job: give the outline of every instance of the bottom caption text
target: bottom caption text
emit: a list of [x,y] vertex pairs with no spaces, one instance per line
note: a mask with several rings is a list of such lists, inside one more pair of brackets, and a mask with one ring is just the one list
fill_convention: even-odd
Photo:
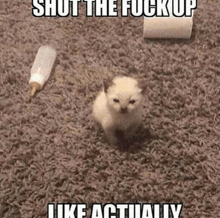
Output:
[[[89,216],[91,218],[179,218],[182,210],[182,203],[160,204],[139,203],[133,204],[114,204],[110,203],[108,204],[93,204],[91,208],[91,212]],[[50,202],[47,206],[47,218],[83,218],[87,217],[86,208],[87,210],[87,204],[75,204],[71,203],[65,204],[59,203],[56,205]]]

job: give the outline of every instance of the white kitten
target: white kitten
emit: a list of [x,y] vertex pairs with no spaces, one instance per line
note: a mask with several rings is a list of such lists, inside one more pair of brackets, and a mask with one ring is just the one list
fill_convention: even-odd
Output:
[[94,102],[93,107],[93,115],[95,119],[102,127],[111,145],[112,144],[117,144],[119,141],[116,132],[119,131],[123,133],[123,139],[130,139],[134,134],[142,121],[142,117],[141,106],[143,98],[143,90],[138,82],[134,79],[130,77],[123,76],[114,78],[111,82],[104,82],[104,90],[99,94]]

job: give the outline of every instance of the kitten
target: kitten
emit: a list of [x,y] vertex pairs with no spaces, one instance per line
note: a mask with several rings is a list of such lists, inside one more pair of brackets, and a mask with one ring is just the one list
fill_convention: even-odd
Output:
[[134,79],[130,77],[123,76],[114,78],[111,82],[104,81],[104,89],[97,97],[94,102],[93,107],[93,116],[97,122],[101,125],[110,144],[114,145],[120,142],[117,136],[117,132],[123,133],[123,140],[131,139],[134,134],[139,126],[142,122],[142,118],[141,107],[143,99],[143,93],[144,89],[140,87],[140,84]]

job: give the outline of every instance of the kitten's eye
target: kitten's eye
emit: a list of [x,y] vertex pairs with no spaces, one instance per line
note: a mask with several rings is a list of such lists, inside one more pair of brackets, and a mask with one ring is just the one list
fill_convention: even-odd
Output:
[[117,103],[119,102],[119,100],[115,98],[112,100]]
[[133,104],[137,101],[133,100],[130,100],[129,103],[131,104]]

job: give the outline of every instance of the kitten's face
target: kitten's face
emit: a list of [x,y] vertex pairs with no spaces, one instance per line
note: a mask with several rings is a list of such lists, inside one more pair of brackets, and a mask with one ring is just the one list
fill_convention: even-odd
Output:
[[120,78],[116,78],[113,80],[113,84],[109,87],[108,88],[106,94],[108,100],[108,104],[110,108],[114,110],[115,112],[123,114],[127,114],[131,113],[140,107],[143,97],[142,93],[142,89],[138,86],[138,82],[135,80],[129,77],[118,77]]

